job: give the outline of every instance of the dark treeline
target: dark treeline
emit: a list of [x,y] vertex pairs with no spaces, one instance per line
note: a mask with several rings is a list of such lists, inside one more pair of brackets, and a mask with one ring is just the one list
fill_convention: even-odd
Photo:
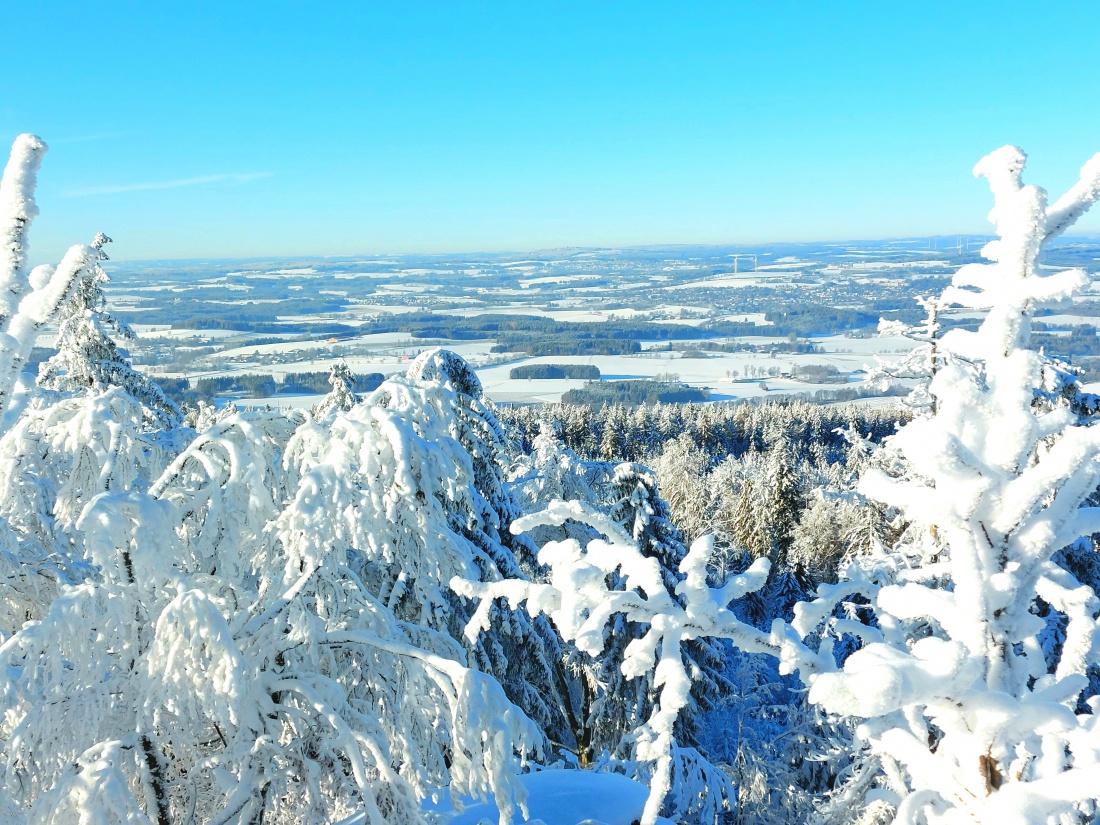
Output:
[[336,322],[283,322],[250,320],[234,313],[217,317],[201,317],[195,316],[172,322],[172,329],[189,329],[202,330],[215,329],[268,334],[284,333],[296,335],[328,335],[340,337],[347,337],[361,332],[358,328]]
[[347,299],[334,296],[295,298],[258,302],[250,300],[241,300],[239,294],[233,295],[236,300],[217,301],[205,289],[200,297],[182,295],[153,309],[143,309],[140,314],[119,312],[127,321],[147,323],[151,313],[155,313],[155,324],[170,324],[176,328],[184,328],[198,321],[216,322],[226,320],[248,323],[275,322],[281,318],[344,311],[347,307]]
[[781,439],[793,445],[797,452],[809,450],[809,445],[816,444],[835,460],[842,458],[849,444],[840,431],[852,428],[875,443],[894,432],[897,424],[907,416],[900,408],[872,408],[854,404],[828,408],[801,401],[775,401],[761,404],[643,404],[632,410],[622,405],[608,405],[598,408],[570,403],[499,407],[499,417],[511,426],[524,451],[529,451],[542,421],[552,423],[566,446],[584,459],[646,461],[660,454],[667,443],[686,435],[695,446],[717,461],[730,456],[737,458],[749,451],[763,452]]
[[[326,394],[331,388],[329,382],[330,372],[314,372],[290,373],[277,380],[272,374],[245,374],[199,378],[195,380],[163,378],[157,381],[165,393],[179,404],[194,404],[200,400],[210,403],[217,397],[234,396],[242,398],[262,398],[280,394]],[[359,393],[372,391],[383,382],[384,376],[380,373],[354,375],[353,391]]]
[[[291,373],[285,374],[277,391],[281,393],[308,394],[312,393],[325,394],[331,390],[330,377],[331,373],[327,371]],[[385,376],[380,373],[368,373],[366,374],[353,374],[354,381],[352,388],[355,393],[369,392],[377,388],[384,380]]]
[[791,307],[778,311],[769,311],[764,316],[771,325],[772,335],[787,335],[793,333],[800,336],[822,335],[843,331],[876,328],[879,318],[878,314],[859,310],[821,306],[808,306],[799,308]]
[[580,388],[571,389],[562,395],[562,402],[566,404],[582,404],[591,407],[599,407],[618,404],[632,407],[643,404],[670,403],[700,403],[708,401],[710,391],[674,382],[643,379],[641,380],[627,380],[592,382]]
[[1035,323],[1031,339],[1032,346],[1037,349],[1042,349],[1047,352],[1057,352],[1059,357],[1070,358],[1085,356],[1100,356],[1100,338],[1094,325],[1080,325],[1072,327],[1066,332],[1048,332],[1051,328],[1041,323]]
[[[192,300],[157,308],[152,322],[169,324],[176,329],[225,329],[268,334],[278,333],[319,334],[343,337],[358,334],[402,332],[413,338],[459,340],[494,339],[496,352],[522,352],[532,356],[554,356],[584,354],[618,355],[640,352],[643,342],[700,341],[718,338],[789,337],[788,351],[812,351],[813,344],[796,340],[808,336],[874,329],[880,313],[853,309],[822,307],[787,307],[767,311],[765,325],[746,321],[709,320],[697,326],[646,320],[613,318],[600,322],[564,322],[545,317],[488,314],[469,317],[442,315],[426,312],[381,317],[358,326],[322,319],[287,322],[278,319],[346,310],[346,301],[336,298],[329,301],[293,299],[264,303],[213,304]],[[150,322],[149,312],[140,317],[132,316],[126,320]],[[726,347],[748,348],[730,340]]]
[[597,380],[602,376],[597,366],[589,364],[528,364],[516,367],[510,370],[510,379],[564,379]]
[[497,342],[490,350],[495,353],[522,353],[534,357],[584,355],[628,355],[641,352],[641,346],[638,341],[612,338],[590,338],[572,339],[555,335],[541,336],[534,337],[504,333],[497,337]]
[[756,344],[743,340],[732,340],[722,341],[706,340],[694,341],[687,345],[678,345],[670,342],[669,350],[678,350],[685,353],[684,357],[692,357],[691,353],[720,352],[750,352],[773,353],[810,354],[825,352],[822,347],[807,340],[799,340],[796,335],[792,333],[787,341],[774,341]]

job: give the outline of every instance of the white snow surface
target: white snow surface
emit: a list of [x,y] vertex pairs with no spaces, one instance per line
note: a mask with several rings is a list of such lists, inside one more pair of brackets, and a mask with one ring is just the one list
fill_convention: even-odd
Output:
[[[546,770],[521,777],[521,781],[528,793],[527,802],[530,825],[630,825],[640,818],[649,791],[645,786],[622,775],[579,770]],[[476,802],[467,800],[461,813],[457,812],[445,794],[439,803],[425,803],[425,809],[437,814],[450,815],[447,825],[479,825],[484,822],[494,825],[499,821],[500,814],[494,801]],[[336,825],[364,825],[366,815],[358,814],[342,821]],[[661,818],[658,825],[673,825],[669,820]]]

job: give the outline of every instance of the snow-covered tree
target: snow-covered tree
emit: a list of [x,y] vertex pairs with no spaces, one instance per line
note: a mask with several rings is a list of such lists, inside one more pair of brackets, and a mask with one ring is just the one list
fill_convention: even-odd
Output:
[[332,410],[347,411],[357,403],[359,399],[354,390],[355,378],[346,362],[338,361],[332,365],[329,378],[329,383],[332,389],[316,406],[313,411],[315,416],[322,417]]
[[[627,679],[651,680],[657,695],[650,716],[632,732],[634,758],[652,763],[651,793],[641,823],[654,825],[670,791],[677,808],[699,820],[716,818],[721,799],[707,793],[706,783],[717,784],[718,778],[701,772],[688,774],[674,768],[685,764],[675,737],[679,713],[690,706],[692,678],[698,669],[687,656],[687,643],[706,638],[731,638],[741,649],[781,656],[785,668],[813,672],[831,667],[830,660],[804,646],[789,627],[777,621],[768,634],[740,620],[728,606],[736,599],[765,585],[770,565],[766,558],[759,559],[746,571],[717,588],[708,587],[707,562],[713,546],[709,536],[695,541],[680,563],[675,588],[670,592],[665,571],[657,559],[642,552],[637,541],[614,519],[579,503],[553,502],[545,511],[518,519],[511,527],[515,532],[539,525],[559,525],[571,520],[587,524],[600,535],[583,546],[575,539],[549,542],[540,551],[539,560],[551,570],[547,582],[512,580],[485,583],[454,578],[452,588],[482,601],[465,631],[472,638],[490,627],[494,600],[503,599],[516,608],[522,604],[533,616],[541,613],[550,617],[563,636],[585,654],[597,658],[605,654],[618,616],[644,628],[624,650],[620,670]],[[692,806],[705,802],[714,807],[704,811]]]
[[[226,417],[197,438],[147,491],[103,493],[87,504],[77,525],[98,575],[75,587],[63,586],[44,618],[16,632],[0,649],[8,680],[0,691],[3,789],[33,823],[60,822],[79,811],[140,822],[316,822],[363,810],[370,824],[420,823],[419,799],[447,785],[456,796],[494,793],[508,815],[524,797],[515,779],[514,755],[537,747],[542,734],[506,697],[497,680],[466,666],[463,648],[426,619],[448,600],[438,576],[477,571],[472,545],[454,533],[446,497],[470,497],[471,461],[457,441],[432,427],[448,421],[432,394],[454,397],[442,384],[395,379],[381,396],[327,422],[300,424],[277,413],[250,413]],[[396,583],[423,599],[419,610],[398,595]]]
[[658,460],[651,464],[660,480],[662,496],[675,516],[676,524],[690,541],[712,529],[711,524],[714,507],[714,492],[706,482],[712,461],[706,452],[699,448],[689,434],[685,433],[666,444]]
[[[26,274],[27,231],[36,211],[33,199],[34,177],[45,147],[39,139],[25,135],[17,139],[0,191],[5,234],[3,334],[0,338],[0,407],[7,407],[0,433],[0,514],[6,521],[0,532],[13,531],[5,559],[12,565],[3,602],[9,609],[1,628],[8,634],[28,619],[41,618],[60,584],[76,584],[89,573],[84,561],[81,532],[74,528],[83,508],[97,493],[147,487],[186,442],[188,434],[178,429],[179,411],[149,379],[132,370],[105,330],[112,328],[124,334],[129,330],[106,313],[101,285],[107,279],[101,265],[106,237],[100,234],[90,246],[72,246],[58,267],[40,267]],[[40,329],[52,320],[57,320],[59,353],[45,365],[47,392],[35,391],[33,380],[21,372]]]
[[605,405],[601,413],[602,423],[602,434],[599,445],[599,457],[603,460],[609,462],[616,462],[625,457],[626,435],[626,413],[621,404]]
[[[403,379],[379,387],[367,401],[386,408],[394,403],[406,403],[406,391],[422,396],[429,387],[431,404],[420,403],[421,412],[409,416],[417,433],[431,444],[445,446],[456,457],[449,460],[469,464],[461,470],[465,486],[443,502],[454,539],[471,547],[474,565],[483,580],[538,577],[537,548],[526,535],[513,533],[509,526],[522,512],[505,484],[503,461],[507,437],[474,371],[462,357],[445,349],[430,349],[418,356]],[[499,679],[507,694],[555,741],[565,743],[577,726],[571,723],[568,681],[563,671],[559,637],[547,619],[509,611],[494,612],[494,630],[471,650],[471,664]],[[447,622],[451,636],[465,641],[464,629],[473,608],[448,590],[448,576],[438,569],[434,580],[448,598]],[[425,541],[432,541],[435,533],[427,532]],[[458,483],[453,469],[450,484]]]
[[775,565],[787,565],[795,527],[803,506],[801,487],[790,442],[784,437],[773,443],[767,454],[764,496],[763,501],[764,526],[769,546],[769,556]]
[[754,558],[770,558],[772,546],[767,527],[766,513],[763,505],[764,491],[761,484],[754,480],[754,474],[750,472],[741,477],[736,499],[727,527],[729,536],[737,546]]
[[59,354],[42,366],[47,390],[26,403],[22,414],[0,438],[0,514],[25,538],[24,547],[42,546],[71,575],[83,560],[82,533],[75,526],[85,505],[99,493],[147,489],[194,434],[180,427],[179,411],[148,378],[132,369],[100,327],[102,310],[84,306],[89,294],[98,294],[98,262],[74,281],[74,297],[60,310]]
[[44,553],[56,565],[56,576],[73,584],[79,577],[84,555],[82,532],[75,527],[85,506],[99,493],[147,489],[185,445],[189,434],[174,428],[170,430],[150,429],[150,409],[119,386],[97,393],[36,399],[0,438],[0,514],[21,538],[23,551],[34,556]]
[[40,139],[26,134],[16,139],[0,188],[0,428],[0,535],[3,588],[0,630],[6,634],[43,615],[62,584],[75,584],[87,574],[75,525],[82,508],[97,492],[145,483],[157,475],[180,447],[178,435],[149,427],[150,410],[130,394],[109,391],[95,396],[57,394],[44,398],[34,391],[34,380],[22,372],[40,330],[51,321],[68,317],[75,297],[103,274],[99,264],[103,237],[92,246],[72,246],[57,267],[41,266],[26,272],[29,228],[38,211],[33,200],[36,174],[46,147]]
[[904,402],[917,414],[935,413],[937,399],[928,392],[928,385],[942,365],[944,358],[939,346],[941,327],[939,316],[943,309],[943,303],[939,296],[918,296],[916,300],[925,311],[925,317],[919,324],[909,325],[901,321],[880,319],[879,334],[903,336],[918,344],[897,362],[889,363],[876,356],[877,366],[868,373],[866,381],[884,390],[900,378],[918,382]]
[[[1081,697],[1100,646],[1098,595],[1055,560],[1060,549],[1100,527],[1096,507],[1080,507],[1100,480],[1100,430],[1082,424],[1069,404],[1040,403],[1044,360],[1027,347],[1033,311],[1074,294],[1089,282],[1079,269],[1042,275],[1037,264],[1044,245],[1063,232],[1100,197],[1100,154],[1083,167],[1080,182],[1049,206],[1045,191],[1020,180],[1026,156],[1016,147],[1004,147],[981,160],[974,172],[988,179],[996,202],[990,216],[999,237],[982,250],[989,263],[961,267],[942,301],[988,312],[978,331],[953,330],[940,339],[940,349],[948,356],[928,387],[936,408],[902,428],[888,443],[901,460],[895,473],[871,468],[861,481],[861,492],[899,508],[911,524],[907,541],[892,552],[850,567],[847,579],[821,590],[822,599],[804,610],[795,624],[806,633],[836,600],[858,591],[872,606],[877,626],[859,629],[865,645],[847,659],[842,672],[822,674],[815,679],[809,697],[835,713],[864,719],[859,734],[886,771],[878,798],[893,802],[898,822],[1026,823],[1084,821],[1096,815],[1096,789],[1100,784],[1100,697]],[[1061,615],[1065,637],[1058,646],[1043,645],[1049,610]]]
[[77,245],[70,248],[57,266],[42,265],[27,272],[30,227],[38,212],[34,197],[38,169],[47,147],[38,136],[23,134],[16,138],[0,186],[0,333],[0,416],[9,419],[18,408],[19,395],[31,382],[21,382],[21,375],[41,328],[52,320],[71,293],[74,284],[98,259],[98,251],[89,246]]
[[112,240],[99,232],[91,245],[92,257],[73,284],[68,301],[62,306],[58,320],[57,354],[41,365],[38,380],[40,386],[62,392],[100,392],[112,386],[120,387],[140,402],[153,420],[150,425],[166,429],[177,425],[183,420],[179,408],[151,379],[132,368],[125,354],[112,339],[111,332],[125,339],[134,339],[136,335],[128,324],[112,315],[106,308],[106,299],[101,286],[109,280],[101,264],[107,257],[103,247]]
[[553,424],[542,419],[538,424],[538,432],[533,440],[530,456],[521,456],[519,464],[511,470],[508,486],[515,491],[524,508],[530,511],[541,509],[554,500],[578,500],[595,505],[596,494],[592,487],[593,471],[591,463],[585,462],[573,451],[564,446]]
[[[622,739],[652,712],[656,696],[654,685],[647,679],[624,680],[622,670],[626,648],[645,631],[619,615],[608,628],[608,638],[604,651],[597,660],[590,691],[594,699],[587,724],[593,729],[592,744],[595,749],[607,748],[613,752],[622,751]],[[657,562],[668,592],[674,594],[681,579],[680,566],[688,551],[680,532],[670,519],[667,505],[659,495],[656,475],[641,464],[624,463],[615,467],[611,485],[615,499],[608,509],[609,514],[632,538],[642,555]],[[722,674],[721,654],[713,644],[694,640],[685,646],[684,655],[695,675],[689,708],[678,719],[680,742],[693,745],[698,735],[695,717],[701,709],[712,706],[719,694],[728,687]],[[625,586],[625,582],[613,578],[612,587]]]

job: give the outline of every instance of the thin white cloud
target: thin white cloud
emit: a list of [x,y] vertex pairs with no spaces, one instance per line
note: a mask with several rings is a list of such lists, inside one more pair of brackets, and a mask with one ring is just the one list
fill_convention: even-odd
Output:
[[112,194],[132,192],[168,189],[225,182],[234,183],[243,183],[272,176],[269,171],[259,173],[227,174],[208,175],[176,180],[92,187],[68,190],[62,194],[66,197],[75,197]]
[[114,139],[131,135],[134,133],[123,131],[118,131],[114,132],[108,132],[85,134],[52,139],[46,142],[53,146]]

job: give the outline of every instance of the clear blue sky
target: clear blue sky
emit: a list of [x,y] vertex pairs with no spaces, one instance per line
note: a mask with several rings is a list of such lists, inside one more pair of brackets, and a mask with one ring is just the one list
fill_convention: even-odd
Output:
[[[118,259],[430,251],[527,250],[553,246],[665,243],[743,243],[987,232],[988,195],[969,171],[982,154],[1011,141],[1031,154],[1029,179],[1060,192],[1100,145],[1100,3],[727,2],[723,3],[395,2],[43,3],[6,3],[0,78],[0,141],[31,130],[52,144],[41,178],[33,257],[44,260],[101,229],[116,239],[111,251]],[[1081,229],[1100,233],[1095,215]]]

